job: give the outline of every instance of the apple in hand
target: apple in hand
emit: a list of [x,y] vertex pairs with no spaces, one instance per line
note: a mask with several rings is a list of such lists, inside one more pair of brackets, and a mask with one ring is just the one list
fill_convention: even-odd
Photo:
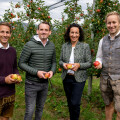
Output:
[[72,64],[68,64],[66,65],[67,69],[71,69],[72,68]]
[[50,77],[50,73],[45,73],[45,78],[49,78]]
[[17,80],[20,81],[22,80],[21,76],[19,74]]
[[19,82],[23,81],[22,80],[21,76],[17,74],[13,74],[12,73],[11,78]]
[[18,76],[17,74],[12,74],[11,77],[12,79],[17,80]]
[[93,64],[95,67],[99,65],[101,63],[99,61],[95,61]]

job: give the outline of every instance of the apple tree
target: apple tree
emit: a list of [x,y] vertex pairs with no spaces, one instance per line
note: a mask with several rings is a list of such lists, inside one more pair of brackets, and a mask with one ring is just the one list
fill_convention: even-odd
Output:
[[[35,34],[36,34],[36,22],[44,21],[51,22],[52,17],[51,19],[49,12],[48,11],[48,7],[44,5],[44,1],[40,0],[39,1],[35,0],[34,1],[33,3],[33,0],[27,1],[29,0],[23,0],[23,2],[22,3],[18,2],[17,4],[13,4],[11,1],[11,8],[5,11],[5,13],[3,17],[3,21],[9,22],[13,27],[13,31],[10,43],[12,44],[12,46],[16,47],[17,52],[20,53],[23,46],[26,42],[30,40],[31,37]],[[19,57],[19,54],[18,55]]]
[[[72,0],[70,1],[65,2],[65,8],[62,14],[62,16],[61,20],[54,20],[54,23],[53,28],[55,28],[51,31],[53,31],[51,37],[50,37],[53,42],[55,43],[56,51],[57,55],[56,53],[57,63],[59,62],[59,61],[61,49],[61,47],[64,42],[64,36],[66,29],[70,24],[74,22],[78,23],[79,22],[82,17],[83,19],[84,13],[82,10],[81,5],[78,5],[77,2],[79,0]],[[61,69],[59,69],[59,64],[57,67],[58,72],[61,72]]]
[[[88,3],[87,11],[87,15],[86,13],[84,22],[83,27],[85,31],[86,37],[86,42],[90,44],[92,56],[93,56],[93,63],[95,60],[96,54],[98,47],[98,46],[100,39],[108,33],[106,26],[105,19],[105,17],[108,12],[115,11],[120,12],[120,4],[118,0],[96,0],[95,2],[95,6],[94,10],[92,5],[91,7]],[[100,73],[100,70],[97,70],[93,67],[89,69],[89,74],[92,74],[98,77],[99,77]]]

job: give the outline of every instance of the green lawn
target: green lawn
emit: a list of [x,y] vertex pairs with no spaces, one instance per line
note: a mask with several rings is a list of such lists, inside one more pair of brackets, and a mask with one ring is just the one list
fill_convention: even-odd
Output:
[[[68,120],[69,118],[69,114],[68,110],[67,105],[65,94],[63,88],[62,82],[61,75],[60,73],[56,73],[52,79],[51,78],[52,83],[52,87],[49,86],[48,96],[44,107],[43,115],[42,120]],[[83,94],[82,98],[81,109],[81,113],[80,120],[105,120],[104,108],[104,104],[100,94],[99,85],[99,79],[94,77],[92,85],[92,94],[88,96],[87,94],[88,88],[88,80],[86,83]],[[22,74],[23,83],[16,85],[16,100],[14,114],[13,120],[23,120],[24,118],[25,108],[25,104],[24,95],[25,97],[24,90],[24,80],[25,82],[24,74]]]

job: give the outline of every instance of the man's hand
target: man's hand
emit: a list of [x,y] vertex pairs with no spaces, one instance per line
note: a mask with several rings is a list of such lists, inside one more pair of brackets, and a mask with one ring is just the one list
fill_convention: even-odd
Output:
[[10,84],[16,83],[16,80],[12,79],[11,76],[13,74],[11,74],[6,77],[5,78],[5,83]]
[[38,77],[41,78],[46,79],[44,75],[46,75],[44,74],[48,72],[42,71],[38,71],[37,74]]
[[100,63],[99,65],[94,68],[98,69],[101,69],[102,68],[102,64]]
[[50,77],[51,79],[53,75],[53,71],[46,72],[44,71],[38,71],[37,74],[39,78],[48,79],[45,77],[45,73],[49,73],[50,75],[49,79]]
[[48,73],[50,73],[50,77],[48,78],[52,78],[53,74],[53,71],[49,71]]

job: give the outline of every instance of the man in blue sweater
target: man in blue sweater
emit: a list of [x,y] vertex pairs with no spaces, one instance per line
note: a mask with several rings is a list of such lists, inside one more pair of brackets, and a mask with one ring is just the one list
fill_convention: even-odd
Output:
[[25,91],[25,96],[26,110],[24,120],[32,120],[32,118],[35,106],[36,104],[35,116],[35,120],[41,120],[44,104],[47,96],[48,88],[48,79],[46,79],[45,74],[45,73],[49,73],[49,78],[51,78],[55,72],[56,68],[56,57],[55,48],[54,44],[50,41],[49,42],[48,38],[51,33],[51,31],[49,23],[45,22],[43,22],[38,25],[37,33],[38,35],[33,36],[30,41],[26,43],[22,51],[19,62],[19,67],[25,71],[26,71]]
[[10,117],[12,117],[14,105],[15,99],[15,86],[16,80],[12,79],[11,76],[13,74],[17,74],[19,73],[17,68],[17,64],[16,51],[13,47],[9,46],[9,45],[8,41],[11,36],[11,34],[12,28],[10,24],[5,22],[1,22],[0,25],[0,120],[9,120]]

